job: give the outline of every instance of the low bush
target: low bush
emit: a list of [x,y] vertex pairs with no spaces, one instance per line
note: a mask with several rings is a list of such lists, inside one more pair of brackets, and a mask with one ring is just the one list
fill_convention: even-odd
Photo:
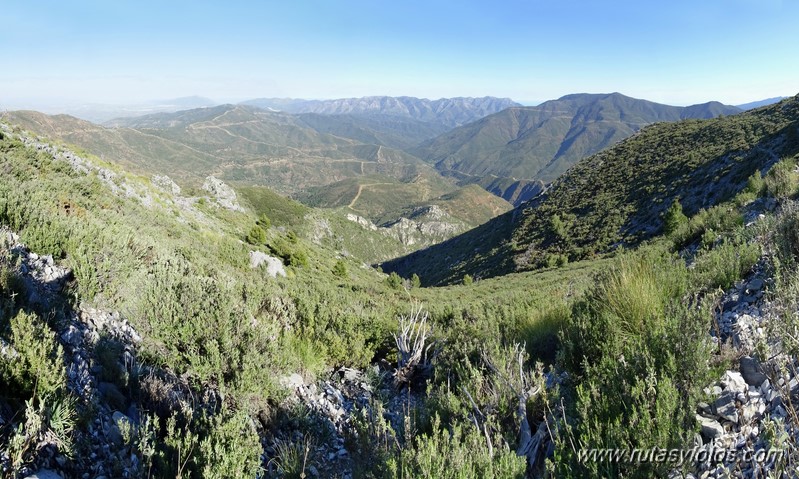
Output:
[[799,173],[797,169],[796,161],[792,159],[787,159],[779,162],[772,166],[766,175],[764,182],[764,186],[766,193],[770,196],[780,199],[788,198],[796,194],[799,183]]
[[21,311],[10,319],[10,344],[16,354],[0,355],[0,381],[5,383],[4,390],[17,397],[48,397],[60,394],[66,386],[66,372],[63,361],[63,351],[52,332],[36,314]]
[[707,379],[708,364],[707,329],[710,323],[709,308],[698,309],[684,303],[683,296],[688,289],[689,275],[684,263],[673,257],[659,258],[652,252],[644,251],[622,258],[614,268],[598,277],[597,282],[584,299],[575,304],[572,314],[563,330],[560,363],[572,376],[574,383],[572,410],[574,424],[561,426],[556,467],[558,477],[659,477],[666,474],[670,465],[662,464],[589,463],[580,461],[578,450],[596,448],[647,449],[653,447],[683,447],[692,436],[694,416],[693,408],[699,397],[699,388]]

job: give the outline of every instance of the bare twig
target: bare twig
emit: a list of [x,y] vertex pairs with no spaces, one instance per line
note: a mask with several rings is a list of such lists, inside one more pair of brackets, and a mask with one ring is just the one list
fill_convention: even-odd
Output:
[[513,351],[513,360],[516,364],[510,367],[511,372],[518,367],[518,379],[509,377],[497,368],[490,359],[489,355],[483,352],[482,357],[484,362],[491,371],[504,382],[507,387],[518,397],[517,417],[520,421],[519,442],[517,449],[517,455],[527,457],[529,465],[534,467],[541,445],[549,437],[548,426],[544,420],[539,426],[534,435],[527,415],[527,403],[530,398],[536,395],[541,391],[541,387],[531,383],[529,376],[524,374],[524,366],[525,354],[523,345],[516,344]]
[[427,324],[428,313],[422,310],[422,304],[414,303],[411,308],[411,312],[408,316],[400,315],[400,333],[393,335],[400,355],[398,366],[394,374],[394,380],[395,386],[400,387],[411,382],[415,378],[419,376],[425,377],[429,374],[431,367],[431,349],[436,342],[428,342],[431,329]]

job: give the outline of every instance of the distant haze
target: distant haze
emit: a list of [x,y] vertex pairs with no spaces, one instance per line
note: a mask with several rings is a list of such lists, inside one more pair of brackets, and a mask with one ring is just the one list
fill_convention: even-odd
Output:
[[799,33],[794,24],[799,15],[799,2],[774,0],[730,0],[651,2],[624,0],[614,2],[446,1],[375,2],[370,0],[287,2],[104,2],[100,1],[52,2],[46,6],[18,0],[7,0],[0,11],[3,68],[0,77],[0,108],[57,108],[87,104],[137,105],[160,99],[199,95],[220,103],[263,97],[323,99],[385,95],[436,98],[496,96],[533,104],[571,93],[621,91],[630,96],[673,105],[686,105],[715,100],[734,105],[797,93],[799,63],[793,61]]

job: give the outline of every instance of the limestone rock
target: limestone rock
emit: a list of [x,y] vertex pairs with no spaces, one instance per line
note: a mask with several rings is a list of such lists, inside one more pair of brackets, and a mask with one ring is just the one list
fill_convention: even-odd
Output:
[[213,176],[208,176],[202,186],[202,189],[210,193],[216,200],[219,206],[230,210],[243,212],[244,210],[239,204],[237,200],[237,196],[233,188]]
[[740,359],[740,372],[747,384],[758,387],[767,379],[765,375],[762,371],[762,369],[758,361],[751,357],[745,356]]
[[726,371],[721,381],[722,385],[723,385],[725,390],[735,392],[742,392],[748,390],[747,384],[740,372],[732,371]]
[[280,379],[280,383],[284,388],[295,390],[300,388],[304,386],[304,381],[301,375],[294,373],[289,376],[285,376]]
[[715,401],[713,405],[717,416],[730,422],[737,423],[739,419],[734,397],[732,393],[727,392]]
[[277,277],[278,275],[286,277],[285,267],[280,259],[269,255],[260,251],[249,251],[250,267],[253,268],[257,268],[266,263],[266,274],[273,278]]
[[698,415],[696,415],[697,422],[699,422],[701,429],[702,435],[708,439],[714,439],[720,437],[724,434],[724,430],[720,423],[714,419],[708,418]]
[[151,180],[152,184],[157,187],[174,195],[178,195],[182,192],[180,186],[175,183],[169,176],[163,175],[152,175]]

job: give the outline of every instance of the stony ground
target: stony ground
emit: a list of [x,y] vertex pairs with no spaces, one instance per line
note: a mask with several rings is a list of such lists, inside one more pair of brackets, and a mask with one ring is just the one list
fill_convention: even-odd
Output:
[[[26,283],[29,294],[28,303],[48,309],[58,304],[63,309],[62,320],[57,323],[57,336],[67,359],[68,388],[78,399],[76,405],[79,416],[90,414],[91,418],[88,424],[75,430],[74,441],[78,448],[73,459],[57,453],[55,444],[38,444],[35,463],[21,472],[21,477],[64,477],[79,477],[83,479],[110,477],[138,477],[140,472],[137,457],[124,442],[122,434],[138,422],[139,416],[135,406],[130,403],[128,391],[124,391],[110,378],[124,376],[137,367],[135,356],[136,345],[142,340],[136,331],[116,312],[107,312],[89,308],[70,309],[63,300],[64,288],[72,275],[70,271],[55,264],[51,256],[40,256],[20,243],[17,234],[0,228],[0,246],[4,246],[18,261],[18,271]],[[98,355],[97,345],[104,341],[120,345],[119,354],[110,360],[101,361]],[[8,458],[2,458],[6,469]]]

